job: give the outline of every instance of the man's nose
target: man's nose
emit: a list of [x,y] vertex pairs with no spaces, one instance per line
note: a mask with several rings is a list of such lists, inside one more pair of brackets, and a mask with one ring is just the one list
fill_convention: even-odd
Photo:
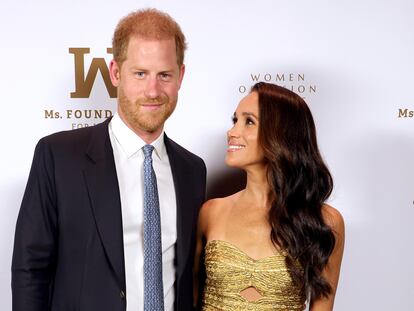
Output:
[[152,99],[157,98],[160,94],[160,83],[157,78],[158,77],[150,77],[147,81],[146,89],[145,90],[145,94],[147,98],[151,98]]

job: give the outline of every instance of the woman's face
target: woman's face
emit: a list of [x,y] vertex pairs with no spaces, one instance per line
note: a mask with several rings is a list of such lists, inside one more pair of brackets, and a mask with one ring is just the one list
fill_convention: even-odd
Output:
[[262,166],[264,163],[264,156],[262,147],[259,144],[259,110],[258,95],[256,92],[252,92],[241,100],[233,116],[233,126],[227,133],[228,147],[225,161],[228,166],[246,169],[253,166],[258,165]]

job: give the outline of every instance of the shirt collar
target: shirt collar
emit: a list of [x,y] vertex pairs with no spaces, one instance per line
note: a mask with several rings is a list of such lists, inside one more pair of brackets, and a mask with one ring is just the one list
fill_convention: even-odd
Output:
[[[118,113],[116,112],[110,122],[109,127],[117,141],[128,158],[133,156],[142,149],[144,145],[146,145],[145,141],[131,130],[124,122],[120,117]],[[156,154],[161,161],[167,156],[166,149],[164,142],[164,129],[161,133],[151,144],[154,148]]]

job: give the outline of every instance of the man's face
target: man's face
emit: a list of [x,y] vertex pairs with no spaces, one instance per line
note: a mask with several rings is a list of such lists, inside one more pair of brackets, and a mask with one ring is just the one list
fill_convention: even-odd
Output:
[[178,99],[178,91],[180,87],[184,73],[184,64],[180,68],[177,63],[175,42],[173,38],[164,40],[150,40],[135,36],[130,38],[127,50],[126,60],[122,63],[121,67],[113,60],[110,65],[110,70],[112,83],[118,88],[118,112],[122,120],[133,130],[138,134],[146,135],[151,134],[159,135],[163,128],[164,123],[174,110]]

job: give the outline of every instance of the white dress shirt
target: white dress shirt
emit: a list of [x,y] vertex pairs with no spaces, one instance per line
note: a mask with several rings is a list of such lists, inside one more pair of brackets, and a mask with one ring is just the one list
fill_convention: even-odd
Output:
[[[116,112],[109,124],[109,135],[113,150],[119,186],[121,203],[123,228],[126,287],[127,311],[142,311],[144,298],[144,276],[143,237],[143,193],[144,189],[143,176],[143,166],[144,156],[142,148],[146,143],[128,127]],[[176,218],[176,199],[172,174],[168,156],[164,142],[164,131],[155,141],[150,144],[154,146],[153,159],[153,166],[157,179],[160,208],[162,240],[162,257],[163,267],[164,301],[165,311],[173,310],[175,295],[174,291],[175,275],[175,245],[177,237]]]

